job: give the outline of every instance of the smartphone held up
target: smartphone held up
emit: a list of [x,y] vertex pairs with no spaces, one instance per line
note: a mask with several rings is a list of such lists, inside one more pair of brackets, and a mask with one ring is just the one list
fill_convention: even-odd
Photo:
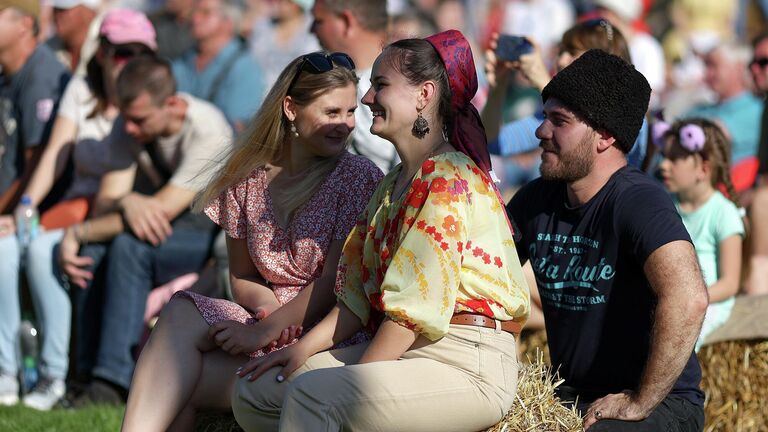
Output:
[[504,61],[518,61],[521,55],[531,53],[533,50],[533,46],[529,40],[522,36],[509,35],[505,34],[501,34],[498,38],[495,52],[499,60]]

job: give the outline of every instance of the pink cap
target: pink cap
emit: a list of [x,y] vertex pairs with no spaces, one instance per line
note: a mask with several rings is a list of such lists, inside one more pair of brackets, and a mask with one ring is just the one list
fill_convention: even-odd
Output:
[[135,11],[127,9],[115,9],[106,14],[100,27],[100,35],[105,37],[110,42],[115,45],[133,43],[140,43],[145,45],[153,50],[157,50],[156,35],[154,27],[145,14]]

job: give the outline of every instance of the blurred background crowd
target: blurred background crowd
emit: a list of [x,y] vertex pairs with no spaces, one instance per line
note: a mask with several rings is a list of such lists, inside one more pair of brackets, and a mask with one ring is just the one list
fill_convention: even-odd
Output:
[[[0,404],[17,403],[18,375],[28,365],[19,359],[18,335],[31,328],[20,323],[33,315],[44,336],[34,379],[20,381],[28,392],[23,403],[39,409],[51,409],[64,395],[68,375],[75,382],[101,376],[114,384],[96,397],[124,399],[142,330],[121,337],[134,318],[146,329],[173,293],[185,289],[221,297],[228,296],[226,250],[222,233],[187,209],[204,183],[204,163],[226,154],[234,137],[243,130],[284,67],[296,56],[321,49],[348,53],[355,63],[362,93],[368,88],[372,62],[386,43],[408,37],[424,37],[442,30],[459,29],[471,41],[481,87],[473,101],[483,115],[504,198],[538,175],[540,149],[533,133],[541,118],[541,90],[552,75],[588,49],[620,44],[654,90],[646,124],[629,158],[630,163],[656,177],[663,158],[652,128],[659,121],[701,116],[715,121],[729,141],[733,191],[749,222],[739,290],[757,294],[768,293],[768,175],[768,113],[764,110],[768,79],[768,1],[762,0],[137,0],[0,0],[0,272]],[[367,156],[385,173],[398,163],[393,145],[370,134],[371,112],[359,106],[350,151]],[[525,36],[534,45],[533,55],[520,59],[501,77],[493,51],[498,33]],[[118,304],[105,303],[98,293],[110,289],[122,292]],[[130,63],[135,57],[155,53],[160,60],[144,64]],[[160,257],[147,249],[162,244],[176,244]],[[39,213],[44,231],[31,222]],[[136,149],[127,143],[130,139],[147,145]],[[166,224],[168,232],[157,232],[151,227]]]

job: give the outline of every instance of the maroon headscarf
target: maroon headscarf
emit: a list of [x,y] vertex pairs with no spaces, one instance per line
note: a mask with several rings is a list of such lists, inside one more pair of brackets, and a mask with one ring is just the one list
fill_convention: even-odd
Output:
[[487,147],[487,138],[478,112],[471,102],[478,88],[476,70],[470,45],[462,33],[456,30],[449,30],[430,36],[425,39],[434,47],[442,60],[447,72],[451,94],[451,105],[454,112],[454,126],[450,138],[450,142],[456,149],[470,157],[487,176],[503,207],[505,203],[495,183],[499,181],[492,169],[489,151]]
[[490,157],[487,147],[487,138],[478,111],[471,103],[478,87],[477,77],[472,53],[469,42],[465,38],[462,33],[456,30],[449,30],[430,36],[425,39],[435,48],[442,60],[447,72],[451,94],[451,105],[454,112],[454,125],[450,140],[451,144],[458,150],[470,157],[489,178],[496,178],[490,173],[492,169]]

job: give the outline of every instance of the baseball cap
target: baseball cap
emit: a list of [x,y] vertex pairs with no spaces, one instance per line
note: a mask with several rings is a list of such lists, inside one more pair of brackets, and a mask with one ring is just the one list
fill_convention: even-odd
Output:
[[0,11],[9,7],[13,7],[25,13],[38,18],[40,13],[40,5],[39,0],[0,0]]
[[51,0],[51,6],[56,9],[70,9],[82,4],[90,9],[95,10],[99,10],[102,4],[101,0]]
[[99,31],[99,34],[115,45],[131,43],[141,43],[154,50],[157,50],[156,35],[154,27],[145,14],[128,9],[115,9],[105,15]]

